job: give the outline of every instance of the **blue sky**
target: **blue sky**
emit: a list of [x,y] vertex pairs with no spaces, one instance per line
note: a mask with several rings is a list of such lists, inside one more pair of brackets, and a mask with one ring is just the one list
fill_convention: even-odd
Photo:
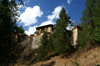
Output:
[[68,17],[69,15],[71,19],[74,23],[74,25],[78,23],[80,23],[80,19],[82,16],[82,12],[85,8],[85,6],[86,0],[23,0],[24,4],[24,6],[22,5],[18,5],[19,9],[19,13],[20,15],[19,20],[20,18],[21,22],[18,22],[18,26],[22,25],[25,31],[25,32],[27,35],[34,34],[35,30],[35,27],[40,26],[46,25],[49,24],[55,24],[56,20],[59,18],[59,14],[62,8],[64,7],[66,11],[67,14],[68,12]]

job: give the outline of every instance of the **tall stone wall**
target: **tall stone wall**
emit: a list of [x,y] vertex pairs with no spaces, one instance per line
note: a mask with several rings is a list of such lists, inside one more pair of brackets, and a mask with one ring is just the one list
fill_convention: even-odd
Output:
[[72,45],[76,48],[78,36],[78,28],[77,28],[72,31],[73,37],[73,44]]
[[33,37],[31,38],[33,38],[32,45],[32,49],[37,49],[41,44],[41,38],[43,34],[42,32],[40,35],[36,35]]

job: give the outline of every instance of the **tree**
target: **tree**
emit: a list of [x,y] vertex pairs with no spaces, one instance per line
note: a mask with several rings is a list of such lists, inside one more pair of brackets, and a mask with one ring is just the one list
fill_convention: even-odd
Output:
[[52,53],[54,48],[53,47],[53,39],[52,35],[50,35],[48,40],[47,49],[48,53]]
[[56,24],[54,28],[53,39],[54,52],[57,53],[61,54],[62,53],[63,53],[68,50],[70,49],[70,43],[69,30],[66,29],[66,28],[70,22],[69,18],[70,20],[70,18],[67,14],[64,8],[63,8],[60,13],[59,18],[56,22]]
[[18,27],[17,32],[18,33],[24,34],[24,29],[22,27],[22,25]]
[[38,51],[37,49],[38,55],[37,56],[38,60],[43,60],[44,57],[47,56],[47,47],[48,41],[47,32],[44,32],[42,37],[41,40],[41,44],[38,49]]
[[15,57],[13,53],[14,49],[14,47],[16,46],[15,39],[14,41],[15,37],[14,39],[15,35],[17,26],[16,23],[18,14],[17,11],[18,10],[17,5],[15,2],[15,0],[11,0],[9,3],[9,0],[0,0],[0,62],[1,66],[8,66],[4,64],[8,64],[12,59],[13,61]]
[[[99,42],[100,43],[100,14],[99,13],[100,13],[100,0],[94,0],[92,4],[93,5],[93,8],[91,9],[92,10],[92,16],[93,18],[89,21],[93,24],[92,26],[93,27],[93,30],[91,31],[92,32],[91,40],[92,40],[98,43]],[[92,31],[93,31],[93,32]]]
[[80,35],[79,40],[80,38],[79,43],[81,45],[86,45],[84,44],[88,41],[91,41],[100,42],[100,13],[99,15],[100,11],[100,0],[87,0],[86,5],[86,7],[84,11],[83,10],[83,15],[81,19],[81,25],[83,30],[80,32]]

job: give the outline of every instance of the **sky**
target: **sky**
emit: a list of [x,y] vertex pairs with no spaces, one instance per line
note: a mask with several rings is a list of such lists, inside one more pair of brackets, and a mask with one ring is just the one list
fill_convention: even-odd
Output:
[[66,12],[70,18],[71,21],[74,22],[74,25],[78,24],[76,23],[81,23],[80,18],[82,18],[82,13],[85,8],[85,6],[86,0],[22,0],[24,4],[24,6],[22,5],[18,5],[19,8],[19,12],[18,10],[20,17],[19,16],[20,23],[19,21],[17,22],[18,26],[22,25],[23,29],[24,29],[26,34],[29,35],[34,34],[35,30],[36,32],[36,27],[50,24],[56,24],[56,20],[59,19],[59,14],[62,8],[65,8]]

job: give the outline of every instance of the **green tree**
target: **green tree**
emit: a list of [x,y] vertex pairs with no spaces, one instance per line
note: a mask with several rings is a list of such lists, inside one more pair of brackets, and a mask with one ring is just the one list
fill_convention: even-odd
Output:
[[81,30],[79,34],[80,34],[79,37],[80,35],[79,40],[79,44],[82,45],[86,45],[84,44],[88,41],[91,41],[100,42],[100,26],[99,28],[100,24],[100,13],[99,15],[100,11],[100,0],[87,0],[86,5],[85,3],[86,7],[84,11],[83,10],[83,15],[81,19],[82,32]]
[[38,55],[37,56],[38,60],[43,60],[44,57],[47,56],[47,49],[48,39],[47,32],[44,32],[44,33],[41,39],[41,44],[38,49],[38,51],[37,49]]
[[47,51],[50,53],[52,53],[52,52],[54,48],[53,47],[53,39],[52,35],[50,35],[48,41],[47,47]]
[[66,28],[70,22],[69,18],[70,20],[70,18],[67,14],[64,8],[60,11],[62,12],[59,14],[59,18],[56,22],[56,24],[54,28],[53,39],[54,52],[57,53],[61,54],[62,53],[63,53],[68,50],[70,49],[70,41],[69,32],[70,34],[69,30],[66,29]]
[[16,45],[14,38],[15,39],[14,37],[16,36],[14,35],[17,27],[16,23],[18,14],[17,12],[18,8],[17,10],[17,4],[16,6],[15,0],[11,0],[9,3],[9,0],[0,0],[0,62],[1,66],[8,66],[4,64],[10,63],[11,60],[14,60],[15,56],[13,54],[14,48]]
[[18,33],[24,34],[24,30],[22,26],[22,25],[18,27],[17,32]]

